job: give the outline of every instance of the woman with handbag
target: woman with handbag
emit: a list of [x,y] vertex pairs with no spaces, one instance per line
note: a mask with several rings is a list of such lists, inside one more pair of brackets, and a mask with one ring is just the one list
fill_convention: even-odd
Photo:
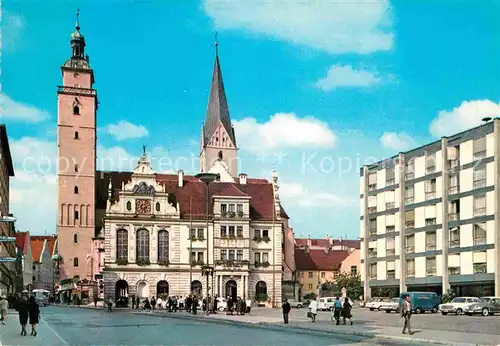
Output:
[[311,318],[313,323],[315,322],[317,314],[317,308],[318,304],[316,300],[312,300],[309,305],[309,308],[308,317]]

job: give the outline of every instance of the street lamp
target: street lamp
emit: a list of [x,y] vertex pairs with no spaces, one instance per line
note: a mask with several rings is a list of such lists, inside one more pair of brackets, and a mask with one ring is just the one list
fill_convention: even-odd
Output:
[[[210,241],[209,232],[209,214],[210,202],[209,204],[210,199],[209,192],[210,192],[209,185],[220,178],[220,174],[214,173],[198,173],[195,177],[202,181],[206,184],[206,217],[207,239],[207,265],[204,267],[210,269],[210,276],[212,276],[212,286],[213,284],[213,274],[214,268],[209,266],[210,262],[210,258],[209,245]],[[207,308],[208,313],[208,293],[209,295],[208,286],[208,271],[207,273],[207,286],[206,290]],[[212,236],[212,242],[214,239]]]
[[208,283],[209,281],[209,277],[212,277],[212,285],[213,283],[214,268],[212,266],[206,265],[207,266],[202,266],[201,271],[202,269],[202,275],[205,276],[206,276],[207,287],[206,289],[207,293],[206,298],[206,314],[209,314],[209,287]]

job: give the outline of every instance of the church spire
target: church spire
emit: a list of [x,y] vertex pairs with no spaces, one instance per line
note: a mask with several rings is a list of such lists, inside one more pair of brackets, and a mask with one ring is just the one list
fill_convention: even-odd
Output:
[[79,15],[80,13],[78,8],[76,15],[75,31],[71,36],[71,41],[70,41],[72,49],[72,58],[81,59],[85,59],[85,41],[84,37],[80,32]]
[[203,128],[203,148],[207,145],[220,123],[223,125],[230,139],[236,148],[236,142],[233,128],[231,123],[224,86],[220,65],[218,48],[217,33],[215,36],[215,60],[209,97],[205,122]]

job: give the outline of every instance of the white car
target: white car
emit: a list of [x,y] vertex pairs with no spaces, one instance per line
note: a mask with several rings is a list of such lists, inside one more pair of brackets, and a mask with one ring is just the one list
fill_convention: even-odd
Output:
[[461,315],[473,304],[479,303],[482,301],[476,297],[455,297],[450,303],[440,304],[438,308],[442,315],[446,315],[449,313],[453,313],[457,315]]
[[397,313],[401,312],[400,311],[400,302],[399,298],[392,298],[388,300],[381,303],[380,310],[387,311],[385,312],[389,313],[393,311]]
[[365,308],[367,308],[371,311],[378,310],[382,310],[381,308],[382,304],[390,300],[388,299],[390,298],[373,298],[365,304]]
[[319,299],[318,304],[317,310],[322,311],[332,311],[335,304],[336,297],[323,297]]

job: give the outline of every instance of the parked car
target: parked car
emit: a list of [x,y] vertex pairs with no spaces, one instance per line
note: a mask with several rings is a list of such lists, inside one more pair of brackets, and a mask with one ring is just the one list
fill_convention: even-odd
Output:
[[392,298],[388,300],[381,303],[380,310],[384,310],[388,313],[389,313],[393,311],[397,313],[399,313],[400,309],[400,299],[398,298]]
[[468,315],[480,314],[484,316],[491,316],[496,313],[500,313],[500,298],[494,297],[482,297],[480,302],[472,304],[464,309],[464,313]]
[[476,297],[455,297],[450,303],[440,304],[438,308],[444,316],[450,313],[455,313],[456,315],[460,315],[473,304],[479,303],[482,301]]
[[365,305],[365,308],[367,308],[371,311],[378,310],[380,311],[381,309],[381,305],[385,302],[389,300],[391,298],[372,298],[372,299],[368,301]]
[[321,298],[320,298],[318,303],[318,307],[317,309],[321,311],[332,311],[335,303],[336,297],[323,297]]
[[299,309],[305,306],[306,305],[302,302],[300,302],[292,300],[288,300],[288,302],[292,308],[297,308]]
[[412,306],[413,312],[417,314],[424,313],[428,311],[435,313],[438,311],[440,300],[439,296],[434,292],[420,292],[417,291],[413,292],[407,292],[401,293],[400,298],[400,305],[404,302],[409,295]]

